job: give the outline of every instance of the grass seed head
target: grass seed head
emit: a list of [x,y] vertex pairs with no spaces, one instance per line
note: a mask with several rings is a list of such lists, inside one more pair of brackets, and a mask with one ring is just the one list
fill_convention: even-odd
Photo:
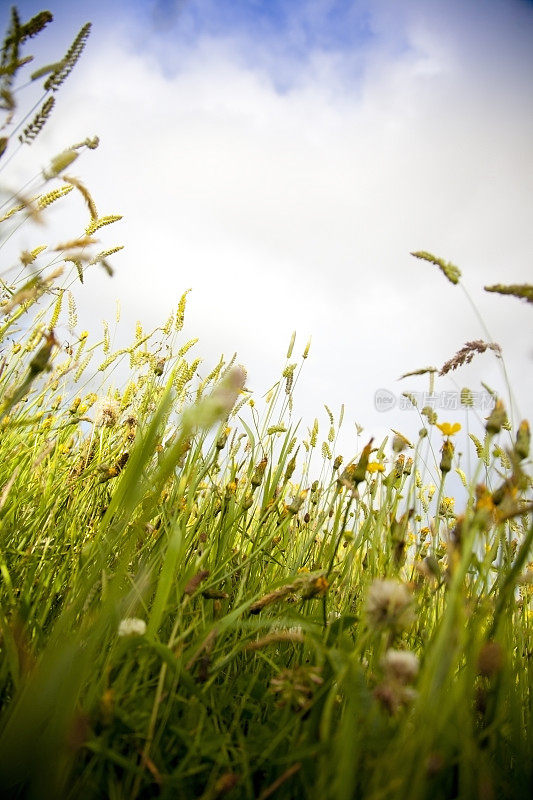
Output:
[[[59,154],[52,159],[49,166],[43,170],[43,176],[45,180],[49,180],[57,176],[71,165],[78,156],[77,150],[69,149]],[[71,191],[74,186],[71,185],[54,191],[59,193],[55,199]],[[39,201],[39,208],[47,207]]]
[[447,262],[426,251],[416,251],[410,253],[415,257],[432,263],[439,267],[447,279],[454,285],[458,284],[461,276],[461,272],[459,268],[450,262]]
[[533,285],[527,284],[504,285],[499,284],[484,287],[485,291],[490,292],[495,292],[504,295],[510,295],[521,299],[525,299],[527,303],[533,303]]
[[481,354],[489,350],[493,351],[497,357],[501,358],[501,346],[493,342],[489,343],[479,340],[474,340],[468,342],[449,360],[444,364],[439,373],[440,376],[446,375],[447,373],[456,369],[461,366],[471,363],[476,354]]

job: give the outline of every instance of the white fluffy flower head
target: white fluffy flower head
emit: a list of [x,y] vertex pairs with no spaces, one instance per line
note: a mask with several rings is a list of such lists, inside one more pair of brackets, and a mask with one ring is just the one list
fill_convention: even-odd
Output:
[[388,649],[382,660],[382,666],[387,676],[403,684],[409,684],[415,681],[419,668],[418,657],[413,652]]
[[146,632],[146,624],[144,620],[137,618],[126,618],[119,623],[118,634],[120,637],[143,636]]
[[413,599],[406,585],[398,581],[386,579],[385,580],[375,579],[369,588],[366,605],[366,612],[369,623],[375,627],[387,627],[394,630],[402,630],[410,626],[414,620]]

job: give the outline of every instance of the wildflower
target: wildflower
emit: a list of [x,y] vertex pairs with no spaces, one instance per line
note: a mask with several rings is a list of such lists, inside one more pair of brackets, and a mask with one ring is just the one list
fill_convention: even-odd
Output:
[[315,689],[323,683],[323,679],[320,674],[320,667],[302,666],[289,669],[285,669],[280,672],[277,677],[273,678],[270,683],[271,691],[278,696],[278,704],[280,707],[288,705],[296,711],[304,709],[310,705]]
[[448,437],[453,435],[461,430],[461,423],[454,423],[444,422],[442,423],[437,423],[436,425],[443,434]]
[[419,666],[418,658],[413,652],[388,649],[382,660],[381,664],[387,677],[397,681],[402,684],[406,685],[412,683],[418,674]]
[[146,624],[144,620],[136,618],[125,618],[119,623],[118,633],[119,637],[143,636],[146,632]]
[[367,471],[370,473],[381,472],[381,473],[385,472],[385,467],[382,463],[376,462],[370,462],[367,466]]
[[390,715],[395,714],[401,706],[408,706],[416,699],[417,693],[412,687],[399,685],[395,683],[389,683],[385,681],[377,686],[374,692],[374,696],[384,707]]
[[439,509],[439,513],[444,516],[449,516],[454,514],[454,510],[455,498],[453,497],[444,496],[441,500]]
[[405,584],[398,581],[386,579],[375,579],[369,589],[366,604],[366,612],[369,623],[377,627],[388,627],[393,630],[401,630],[407,628],[414,620],[414,614],[411,595]]
[[380,664],[385,674],[384,679],[374,690],[374,696],[390,714],[396,713],[401,706],[406,706],[412,703],[417,694],[411,686],[418,674],[419,665],[417,656],[413,652],[388,649]]
[[99,399],[95,411],[95,417],[94,422],[97,427],[113,427],[116,425],[120,412],[120,403],[112,398],[108,397]]
[[404,472],[405,462],[405,458],[404,454],[400,454],[397,459],[388,477],[389,480],[392,481],[400,480]]
[[226,484],[225,494],[226,498],[230,498],[232,496],[236,494],[238,482],[238,479],[234,479],[236,480],[230,481]]

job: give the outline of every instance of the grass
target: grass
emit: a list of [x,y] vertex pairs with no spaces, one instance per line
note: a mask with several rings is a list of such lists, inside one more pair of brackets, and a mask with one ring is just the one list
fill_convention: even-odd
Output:
[[[293,337],[282,374],[261,403],[252,401],[243,368],[221,361],[203,380],[197,381],[198,361],[190,359],[191,342],[180,341],[187,294],[165,324],[149,335],[138,325],[131,346],[113,352],[107,324],[99,341],[76,331],[76,307],[68,286],[100,263],[109,271],[113,247],[94,255],[93,235],[117,216],[99,217],[89,192],[78,179],[65,182],[84,194],[90,214],[87,232],[48,253],[22,254],[19,276],[3,281],[0,393],[0,784],[2,796],[37,798],[260,798],[324,800],[529,797],[533,785],[531,672],[533,575],[529,425],[524,421],[513,431],[499,399],[485,422],[484,441],[472,437],[474,469],[464,480],[465,514],[456,515],[446,489],[456,464],[455,427],[424,408],[419,440],[411,444],[398,435],[377,445],[372,441],[343,462],[335,447],[340,421],[329,411],[329,432],[320,446],[318,423],[302,436],[293,420],[293,393],[309,347],[295,361]],[[37,200],[18,194],[7,202],[0,230],[4,238],[53,202],[49,182],[60,189],[72,151],[36,182]],[[470,342],[446,366],[448,372],[496,345]],[[419,251],[455,283],[461,278],[456,266]],[[113,389],[117,365],[129,360],[128,380]],[[55,77],[59,81],[84,41],[82,37]],[[435,454],[434,485],[423,465]],[[56,332],[66,325],[72,334],[67,345]],[[528,297],[524,287],[512,286],[513,294]],[[12,18],[11,31],[24,31]]]

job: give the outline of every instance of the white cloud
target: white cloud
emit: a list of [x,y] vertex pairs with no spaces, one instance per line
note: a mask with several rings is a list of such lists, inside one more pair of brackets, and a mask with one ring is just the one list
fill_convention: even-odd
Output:
[[[114,297],[121,297],[125,318],[152,324],[164,319],[185,288],[192,287],[186,333],[201,337],[197,350],[211,364],[223,353],[237,352],[250,371],[249,384],[259,392],[277,378],[292,329],[297,329],[300,353],[309,334],[314,338],[295,410],[310,420],[326,401],[331,407],[347,404],[347,430],[356,418],[370,433],[383,434],[388,424],[412,434],[420,427],[413,413],[377,414],[373,407],[374,390],[427,388],[425,379],[395,383],[401,373],[428,364],[441,365],[467,340],[486,336],[459,287],[451,286],[434,266],[410,258],[409,250],[426,248],[458,264],[494,338],[502,344],[522,416],[531,412],[531,316],[531,309],[513,299],[485,295],[480,288],[486,283],[531,281],[531,235],[533,168],[533,111],[527,79],[533,65],[529,48],[533,11],[522,3],[372,3],[373,39],[363,47],[364,58],[341,52],[316,51],[291,85],[279,92],[263,62],[255,69],[235,54],[231,39],[202,38],[184,53],[173,76],[160,69],[153,50],[139,54],[116,35],[93,45],[58,98],[56,119],[34,148],[37,161],[51,148],[98,132],[103,144],[78,169],[94,194],[101,213],[124,213],[125,221],[106,233],[106,242],[123,241],[128,249],[115,258],[116,276],[111,282],[96,272],[81,297],[86,319],[114,316]],[[459,387],[483,379],[502,385],[488,354],[457,376]]]

